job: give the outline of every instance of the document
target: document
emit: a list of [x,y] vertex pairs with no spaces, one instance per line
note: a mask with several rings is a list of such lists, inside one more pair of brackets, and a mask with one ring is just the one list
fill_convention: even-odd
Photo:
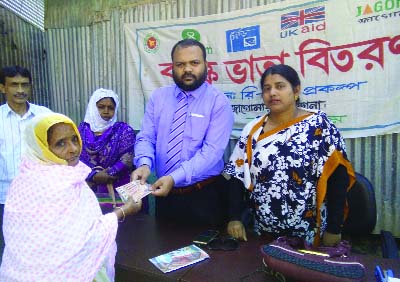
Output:
[[152,263],[159,269],[164,273],[167,273],[193,264],[209,258],[209,255],[204,251],[198,247],[194,245],[190,245],[185,247],[184,247],[153,258],[149,259],[151,263]]

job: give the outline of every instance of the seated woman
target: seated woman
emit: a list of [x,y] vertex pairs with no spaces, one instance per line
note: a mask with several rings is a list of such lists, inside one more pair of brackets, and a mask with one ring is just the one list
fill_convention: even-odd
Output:
[[81,141],[78,130],[72,120],[62,114],[50,113],[36,116],[27,126],[24,136],[25,149],[19,173],[12,182],[6,199],[3,224],[5,248],[0,269],[0,281],[114,281],[114,266],[116,250],[115,239],[119,220],[123,221],[126,215],[138,212],[142,202],[136,203],[130,197],[126,204],[105,215],[102,215],[97,199],[85,180],[91,169],[78,160],[81,150]]
[[117,122],[117,114],[119,103],[119,99],[116,93],[111,90],[100,88],[93,93],[89,101],[84,121],[79,126],[79,130],[83,144],[82,152],[80,160],[91,168],[92,170],[87,179],[90,186],[94,191],[99,199],[101,206],[109,210],[111,202],[115,206],[116,201],[114,189],[129,182],[132,169],[132,164],[134,153],[134,145],[136,138],[134,131],[127,123],[121,122]]
[[[248,123],[244,128],[224,172],[234,177],[231,181],[231,185],[244,185],[249,192],[249,197],[255,212],[255,230],[257,234],[268,233],[277,236],[285,235],[303,237],[307,242],[319,245],[321,237],[324,245],[335,245],[341,238],[341,230],[345,213],[346,191],[353,185],[355,178],[353,168],[347,159],[344,140],[335,126],[322,111],[299,108],[297,104],[301,91],[299,76],[294,69],[286,65],[274,65],[265,70],[261,78],[262,97],[265,105],[269,110],[266,114]],[[245,238],[245,231],[240,221],[229,223],[228,232],[238,238]]]

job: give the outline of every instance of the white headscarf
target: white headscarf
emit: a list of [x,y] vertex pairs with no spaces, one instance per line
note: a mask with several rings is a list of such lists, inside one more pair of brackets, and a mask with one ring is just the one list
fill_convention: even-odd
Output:
[[[89,101],[85,115],[84,122],[89,123],[90,127],[93,132],[102,132],[113,125],[114,125],[117,120],[117,113],[119,105],[119,100],[118,96],[114,91],[107,89],[100,88],[95,91],[92,95]],[[113,118],[108,121],[105,120],[101,117],[96,105],[97,102],[104,98],[112,98],[115,103],[115,112]]]

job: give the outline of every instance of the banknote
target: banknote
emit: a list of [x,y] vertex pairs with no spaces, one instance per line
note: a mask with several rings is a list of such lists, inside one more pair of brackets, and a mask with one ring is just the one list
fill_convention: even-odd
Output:
[[133,200],[136,201],[136,202],[145,197],[153,191],[150,189],[151,185],[147,183],[141,185],[139,180],[135,180],[133,181],[128,183],[122,186],[116,188],[116,190],[124,203],[127,201],[129,196],[132,196]]

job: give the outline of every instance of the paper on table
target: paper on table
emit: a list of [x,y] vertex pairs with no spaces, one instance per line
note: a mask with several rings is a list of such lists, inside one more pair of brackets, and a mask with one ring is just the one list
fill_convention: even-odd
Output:
[[135,180],[122,186],[116,188],[116,190],[124,203],[126,202],[129,196],[132,196],[133,200],[137,202],[138,201],[146,196],[152,192],[151,188],[150,190],[150,185],[146,183],[141,185],[139,180]]
[[169,252],[153,258],[149,259],[154,265],[164,273],[167,273],[187,266],[196,263],[205,259],[209,258],[209,255],[204,251],[198,247],[194,245],[190,245],[185,247]]

